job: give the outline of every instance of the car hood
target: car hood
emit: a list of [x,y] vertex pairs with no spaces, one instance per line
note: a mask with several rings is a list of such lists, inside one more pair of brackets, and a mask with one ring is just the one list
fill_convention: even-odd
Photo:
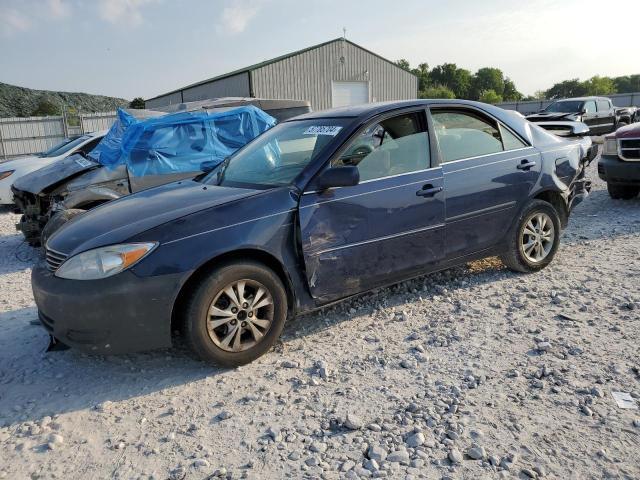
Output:
[[569,116],[578,115],[580,114],[577,112],[540,112],[526,116],[526,119],[530,121],[543,121],[558,120],[563,119]]
[[640,122],[634,123],[620,128],[611,134],[606,136],[608,138],[613,138],[613,137],[621,139],[622,138],[640,138]]
[[36,168],[41,168],[47,165],[52,162],[48,158],[32,157],[24,157],[20,158],[16,158],[15,160],[10,160],[7,162],[0,162],[0,172],[5,172],[8,170],[32,170]]
[[15,189],[31,193],[36,195],[63,181],[80,173],[100,166],[100,164],[92,160],[86,158],[79,154],[75,154],[60,160],[57,160],[46,166],[28,174],[15,181],[13,185]]
[[54,234],[47,243],[47,247],[66,255],[70,255],[101,246],[125,242],[132,237],[150,229],[199,211],[258,194],[261,190],[205,185],[193,180],[176,182],[147,190],[107,203],[75,218]]

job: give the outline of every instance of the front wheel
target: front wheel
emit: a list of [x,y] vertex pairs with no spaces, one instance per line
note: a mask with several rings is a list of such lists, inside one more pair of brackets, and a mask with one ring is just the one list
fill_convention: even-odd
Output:
[[193,289],[187,301],[185,315],[183,321],[183,331],[190,347],[200,358],[208,362],[227,367],[236,367],[253,361],[268,351],[280,336],[287,317],[287,297],[282,282],[272,270],[257,262],[232,262],[214,269]]
[[624,185],[618,185],[610,183],[607,183],[607,189],[609,194],[611,198],[616,199],[622,199],[627,200],[632,199],[636,197],[640,191],[640,187]]
[[552,260],[559,245],[561,228],[559,214],[550,203],[542,200],[532,200],[524,209],[514,226],[507,235],[508,249],[501,257],[503,262],[509,269],[519,272],[535,272],[547,266]]

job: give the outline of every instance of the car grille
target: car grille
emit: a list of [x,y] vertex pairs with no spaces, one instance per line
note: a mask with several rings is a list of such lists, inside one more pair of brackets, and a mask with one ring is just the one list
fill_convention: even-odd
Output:
[[621,159],[625,160],[636,161],[640,161],[640,138],[633,138],[629,139],[619,139],[619,155]]
[[61,253],[50,249],[46,249],[46,263],[47,267],[50,271],[55,272],[62,264],[67,259],[67,255]]

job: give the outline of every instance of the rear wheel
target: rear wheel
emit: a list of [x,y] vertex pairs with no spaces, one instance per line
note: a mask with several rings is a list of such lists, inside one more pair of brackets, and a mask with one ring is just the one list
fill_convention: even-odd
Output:
[[85,212],[83,209],[68,209],[66,210],[58,211],[49,219],[42,231],[41,236],[41,244],[44,248],[48,239],[65,224],[73,218]]
[[550,203],[542,200],[532,200],[524,209],[514,226],[508,234],[508,251],[501,256],[503,262],[509,269],[519,272],[532,272],[540,270],[551,262],[558,248],[561,229],[559,214]]
[[607,189],[609,194],[611,198],[616,199],[622,199],[626,200],[631,199],[637,196],[640,191],[640,187],[633,186],[612,184],[613,183],[607,183]]
[[280,336],[287,316],[287,299],[285,290],[278,276],[264,265],[256,262],[234,262],[219,267],[213,270],[195,287],[187,301],[185,315],[183,321],[183,331],[187,341],[193,351],[203,360],[223,366],[232,367],[243,365],[256,359],[268,351]]

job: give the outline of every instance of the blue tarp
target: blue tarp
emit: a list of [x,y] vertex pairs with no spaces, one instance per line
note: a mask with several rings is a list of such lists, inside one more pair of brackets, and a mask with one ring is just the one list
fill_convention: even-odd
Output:
[[200,165],[205,161],[212,165],[216,165],[257,136],[275,125],[276,120],[261,110],[253,106],[243,106],[220,112],[181,112],[139,121],[122,110],[118,110],[118,119],[101,143],[94,150],[98,150],[97,155],[91,157],[106,166],[126,165],[130,174],[134,176],[157,175],[196,171],[200,170]]
[[133,124],[139,121],[122,109],[118,109],[117,114],[117,119],[105,136],[93,150],[87,155],[92,159],[106,166],[116,165],[121,156],[121,142],[124,134],[128,127]]

